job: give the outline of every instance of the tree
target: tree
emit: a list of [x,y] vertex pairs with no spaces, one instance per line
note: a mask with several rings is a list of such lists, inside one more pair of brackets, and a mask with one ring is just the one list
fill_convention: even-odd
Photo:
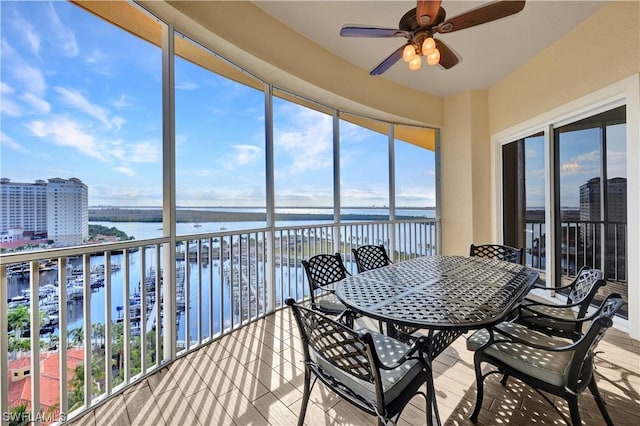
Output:
[[29,311],[27,307],[23,305],[20,305],[10,310],[7,315],[7,319],[9,330],[13,330],[16,338],[19,339],[21,338],[23,329],[29,326],[30,322],[30,316]]
[[67,346],[79,346],[84,340],[84,334],[82,326],[69,330],[68,337],[70,344]]
[[55,350],[58,348],[59,340],[59,336],[57,335],[53,335],[53,334],[49,337],[48,348],[48,349]]
[[19,426],[28,425],[30,416],[29,412],[27,409],[27,404],[28,403],[24,402],[10,408],[10,412],[9,425],[12,426]]
[[91,325],[92,331],[92,347],[93,345],[93,341],[97,342],[100,341],[100,347],[104,347],[105,339],[105,328],[104,324],[100,323],[96,323]]

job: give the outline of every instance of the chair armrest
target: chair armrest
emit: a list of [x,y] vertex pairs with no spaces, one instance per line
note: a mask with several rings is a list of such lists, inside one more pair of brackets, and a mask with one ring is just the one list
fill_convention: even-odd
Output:
[[[520,344],[536,349],[554,352],[564,352],[574,350],[578,345],[580,341],[571,343],[567,345],[561,346],[551,346],[536,344],[522,339],[498,328],[494,327],[489,327],[490,340],[484,345],[485,347],[492,344],[507,343],[516,343]],[[493,336],[494,332],[503,336],[509,339],[508,341],[502,340],[495,341]]]
[[569,285],[558,287],[549,287],[545,286],[535,285],[531,288],[532,290],[535,289],[544,290],[555,291],[567,289],[571,288],[573,285],[574,284],[569,284]]
[[540,302],[533,302],[519,305],[519,308],[523,309],[527,309],[530,307],[535,306],[539,306],[553,308],[570,308],[578,306],[581,306],[583,302],[581,301],[582,302],[571,303],[573,304],[560,305],[552,303]]
[[[388,370],[392,370],[399,367],[407,361],[416,359],[422,361],[420,362],[425,362],[424,354],[427,344],[425,337],[421,336],[416,339],[416,340],[409,348],[402,357],[397,360],[392,364],[388,364],[384,362],[378,358],[377,363],[381,369]],[[419,356],[413,356],[417,351]]]
[[[574,319],[563,319],[552,316],[547,314],[526,309],[526,307],[531,305],[522,306],[522,305],[518,307],[519,312],[518,316],[522,318],[523,314],[522,309],[524,309],[533,314],[524,316],[524,318],[533,318],[538,317],[558,321],[556,322],[566,324],[569,323],[577,324],[581,323],[591,321],[597,317],[601,313],[599,308],[590,315],[585,315],[585,317]],[[550,306],[557,308],[569,308],[575,306],[575,304],[571,305],[561,306]]]

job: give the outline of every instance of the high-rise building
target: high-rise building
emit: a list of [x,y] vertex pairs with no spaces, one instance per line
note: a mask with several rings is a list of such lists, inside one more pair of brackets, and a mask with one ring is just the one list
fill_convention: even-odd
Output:
[[0,209],[1,213],[0,234],[0,241],[5,242],[17,240],[39,238],[47,238],[54,241],[55,245],[62,246],[79,245],[88,239],[88,187],[77,178],[64,179],[54,178],[47,181],[38,180],[34,183],[15,183],[3,177],[0,181]]
[[12,235],[21,235],[26,234],[32,236],[46,235],[47,231],[47,207],[46,203],[47,199],[46,195],[47,183],[42,180],[38,180],[34,183],[14,183],[5,177],[0,180],[0,231],[3,241],[10,239]]
[[88,186],[76,178],[65,179],[53,178],[48,180],[46,188],[47,222],[48,239],[54,240],[56,245],[64,246],[79,245],[88,239]]
[[[601,253],[607,258],[606,269],[607,277],[623,280],[626,275],[625,259],[626,253],[627,190],[627,179],[618,177],[606,180],[606,219],[601,207],[603,200],[600,178],[594,177],[580,187],[580,218],[581,224],[580,231],[584,253],[593,253],[594,261],[590,264],[598,263],[602,269],[606,266],[601,264]],[[600,236],[604,234],[604,241]]]

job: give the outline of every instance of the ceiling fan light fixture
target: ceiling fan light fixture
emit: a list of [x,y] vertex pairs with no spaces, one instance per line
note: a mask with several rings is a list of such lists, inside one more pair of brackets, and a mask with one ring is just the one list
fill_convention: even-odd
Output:
[[407,44],[409,45],[406,45],[403,51],[403,60],[406,62],[411,62],[416,56],[416,51],[415,47],[411,44]]
[[418,55],[416,55],[409,63],[409,69],[413,71],[419,70],[420,69],[422,64],[421,57]]
[[423,55],[428,57],[430,55],[436,50],[436,45],[435,41],[432,37],[428,37],[423,40],[421,51]]
[[427,63],[430,65],[437,65],[440,61],[440,53],[438,49],[434,49],[434,51],[430,54],[427,57]]

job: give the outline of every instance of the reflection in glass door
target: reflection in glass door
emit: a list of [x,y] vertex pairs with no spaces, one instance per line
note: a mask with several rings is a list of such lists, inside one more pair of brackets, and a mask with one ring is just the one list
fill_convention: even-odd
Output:
[[617,108],[555,129],[554,140],[557,160],[555,166],[556,183],[555,211],[560,220],[556,223],[555,234],[556,260],[555,265],[556,285],[560,286],[572,279],[582,266],[586,265],[603,270],[607,280],[606,293],[617,292],[626,295],[627,247],[626,139],[625,106]]
[[503,169],[503,240],[505,244],[517,247],[524,247],[526,264],[541,271],[545,270],[545,246],[546,234],[545,211],[544,137],[543,133],[538,133],[504,145],[502,149]]

